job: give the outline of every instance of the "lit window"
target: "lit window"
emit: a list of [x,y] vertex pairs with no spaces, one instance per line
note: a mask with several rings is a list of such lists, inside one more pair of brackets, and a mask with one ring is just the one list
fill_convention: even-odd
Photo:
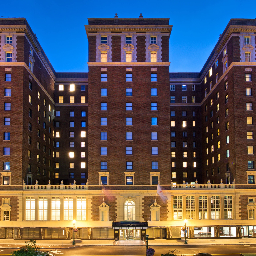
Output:
[[106,51],[102,51],[101,54],[101,62],[107,62],[107,52]]
[[56,134],[56,138],[59,138],[60,136],[60,132],[58,132],[60,131],[56,132],[55,136]]
[[174,158],[176,157],[176,152],[172,151],[171,153],[171,157]]
[[151,117],[151,125],[158,125],[158,118],[156,117]]
[[101,103],[101,110],[103,111],[107,111],[107,103]]
[[195,121],[193,121],[192,124],[193,127],[197,126],[196,125]]
[[187,153],[189,152],[183,152],[183,158],[187,158],[188,154]]
[[64,91],[64,86],[65,85],[61,84],[59,86],[59,91]]
[[187,85],[182,85],[182,91],[187,91]]
[[126,179],[126,185],[133,185],[133,181],[134,177],[132,176],[127,176],[125,177]]
[[86,162],[81,162],[81,169],[85,169],[86,167]]
[[107,74],[105,73],[101,73],[101,82],[107,82]]
[[246,88],[246,96],[252,96],[252,88]]
[[252,105],[252,103],[246,103],[246,110],[248,111],[252,111],[253,110]]
[[171,127],[175,127],[175,121],[171,121]]
[[75,97],[74,96],[70,96],[70,103],[75,103]]
[[85,158],[85,152],[81,152],[81,158]]
[[126,73],[126,82],[132,82],[132,73]]
[[187,148],[188,145],[187,142],[183,142],[183,148]]
[[63,96],[59,96],[59,103],[63,103]]
[[132,62],[132,52],[128,52],[127,50],[126,55],[126,62]]
[[35,220],[35,199],[31,197],[26,197],[25,210],[26,208],[25,213],[25,219],[28,220]]
[[157,88],[151,88],[151,96],[157,96]]
[[245,52],[245,62],[250,62],[251,60],[251,53],[249,52]]
[[247,117],[247,125],[252,125],[253,123],[253,118],[251,117]]
[[81,142],[81,148],[85,147],[85,142]]
[[157,111],[157,103],[151,103],[151,111]]
[[183,162],[183,168],[187,168],[187,162]]
[[175,168],[176,166],[176,162],[172,162],[172,163],[171,167]]
[[248,155],[250,155],[254,154],[254,151],[253,146],[247,146]]
[[81,131],[81,137],[84,138],[86,137],[86,131]]
[[195,96],[192,96],[192,103],[195,103]]
[[11,97],[11,89],[9,88],[5,88],[4,91],[4,96],[7,97]]
[[245,74],[245,81],[250,82],[248,81],[252,81],[251,78],[251,74]]
[[152,147],[152,155],[158,155],[158,147]]
[[249,140],[253,139],[253,132],[247,132],[247,139],[251,139]]
[[151,62],[157,62],[157,52],[153,51],[152,50],[150,54],[151,60]]
[[212,75],[212,66],[209,71],[209,77],[213,76]]
[[230,156],[230,151],[228,150],[226,150],[226,157],[229,158]]
[[81,103],[86,103],[86,99],[85,96],[81,96]]
[[182,121],[182,125],[183,129],[185,127],[187,127],[187,121]]
[[151,82],[157,82],[157,74],[155,73],[151,73]]
[[132,111],[132,103],[126,103],[126,111]]

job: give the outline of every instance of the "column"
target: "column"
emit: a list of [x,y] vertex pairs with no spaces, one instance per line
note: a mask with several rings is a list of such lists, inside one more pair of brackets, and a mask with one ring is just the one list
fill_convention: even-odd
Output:
[[197,195],[195,195],[195,220],[198,220],[199,218],[199,196]]
[[209,219],[210,221],[211,217],[211,196],[207,196],[207,201],[208,199],[207,204],[207,219]]
[[50,221],[51,219],[51,198],[47,198],[48,202],[47,216],[47,220]]
[[86,202],[87,200],[87,219],[88,221],[92,221],[92,213],[91,209],[92,201],[92,196],[88,196]]
[[182,202],[183,214],[183,218],[185,221],[186,217],[186,196],[183,195],[182,198]]
[[77,220],[77,197],[73,197],[73,220]]
[[64,199],[62,195],[60,198],[60,221],[63,221],[64,219]]
[[224,196],[221,195],[220,198],[220,219],[224,219]]
[[37,196],[35,196],[35,219],[36,221],[40,219],[38,219],[39,205],[39,197]]

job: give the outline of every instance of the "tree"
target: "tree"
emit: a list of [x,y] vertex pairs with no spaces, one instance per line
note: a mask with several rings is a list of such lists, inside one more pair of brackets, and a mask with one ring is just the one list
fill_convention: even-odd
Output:
[[49,256],[49,254],[48,252],[44,252],[40,251],[40,248],[36,246],[36,241],[34,240],[30,240],[28,243],[27,241],[25,247],[22,248],[18,250],[13,252],[12,255],[13,256]]

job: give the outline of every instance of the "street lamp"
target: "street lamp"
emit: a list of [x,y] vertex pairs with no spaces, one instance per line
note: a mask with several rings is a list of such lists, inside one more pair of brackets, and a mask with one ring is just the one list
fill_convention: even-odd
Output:
[[75,245],[75,242],[74,231],[76,227],[76,221],[74,218],[73,223],[73,245]]
[[187,219],[185,219],[184,222],[185,223],[184,228],[185,236],[185,240],[184,244],[187,244],[186,236],[187,230],[187,225],[186,227],[187,221]]

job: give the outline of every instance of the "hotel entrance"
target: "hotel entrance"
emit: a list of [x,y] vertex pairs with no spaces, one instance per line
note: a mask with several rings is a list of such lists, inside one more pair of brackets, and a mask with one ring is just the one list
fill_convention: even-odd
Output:
[[142,240],[144,241],[146,237],[146,230],[148,226],[148,223],[146,222],[126,221],[123,221],[119,222],[114,222],[113,221],[112,226],[114,230],[114,237],[115,241],[122,240]]

